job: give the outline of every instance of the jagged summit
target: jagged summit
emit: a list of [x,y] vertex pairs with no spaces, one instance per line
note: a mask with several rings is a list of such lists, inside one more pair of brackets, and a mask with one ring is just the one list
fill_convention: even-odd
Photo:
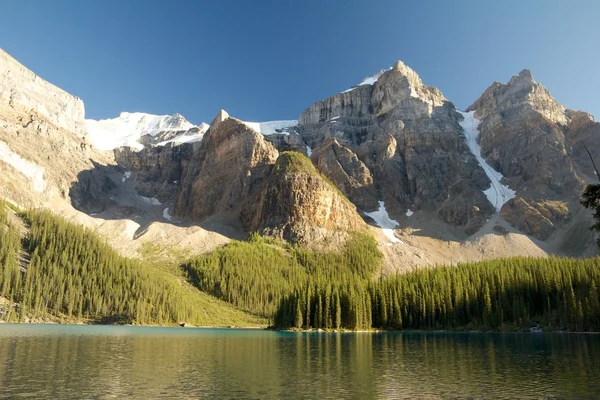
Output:
[[505,84],[496,82],[486,89],[486,91],[465,111],[476,111],[476,117],[480,119],[484,118],[490,113],[498,109],[506,110],[524,108],[538,113],[551,122],[563,125],[567,125],[568,119],[565,113],[566,108],[555,100],[544,86],[534,80],[533,76],[530,70],[524,69],[517,75],[512,76],[510,80]]
[[530,70],[528,69],[524,69],[517,75],[512,76],[508,83],[509,85],[524,84],[534,84],[536,83]]

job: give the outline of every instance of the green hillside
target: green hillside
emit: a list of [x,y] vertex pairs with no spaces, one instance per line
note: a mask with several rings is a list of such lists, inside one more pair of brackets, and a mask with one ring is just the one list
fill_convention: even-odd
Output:
[[[57,316],[67,321],[88,320],[94,322],[117,323],[154,324],[168,325],[183,322],[188,324],[217,326],[228,325],[256,326],[265,324],[264,320],[251,316],[188,285],[183,278],[170,274],[142,261],[123,257],[101,240],[90,230],[66,221],[48,211],[40,210],[27,211],[20,215],[30,230],[22,242],[17,228],[9,222],[6,206],[0,203],[0,295],[19,305],[3,315],[5,319],[14,320],[42,317],[49,315]],[[30,263],[22,268],[16,258],[22,250],[29,255]]]

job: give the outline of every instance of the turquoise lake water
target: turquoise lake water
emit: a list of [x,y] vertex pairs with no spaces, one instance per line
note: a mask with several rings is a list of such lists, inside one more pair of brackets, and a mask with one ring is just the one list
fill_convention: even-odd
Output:
[[600,398],[600,335],[563,334],[433,333],[299,333],[236,329],[171,328],[140,327],[1,324],[0,329],[0,398],[188,398],[227,399],[231,398],[368,399],[422,398]]

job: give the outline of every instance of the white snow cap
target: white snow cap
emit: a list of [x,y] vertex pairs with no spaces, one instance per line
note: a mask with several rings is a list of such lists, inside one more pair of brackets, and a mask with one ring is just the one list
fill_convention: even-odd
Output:
[[385,235],[389,238],[392,243],[403,243],[400,239],[396,238],[393,231],[399,224],[397,221],[391,219],[388,214],[383,201],[379,201],[379,210],[369,213],[364,213],[374,219],[376,223],[382,230]]
[[477,140],[479,133],[478,125],[480,121],[474,117],[475,111],[465,112],[457,110],[465,119],[459,122],[464,131],[468,147],[477,160],[491,182],[491,187],[483,192],[495,209],[499,212],[504,204],[516,196],[516,192],[500,182],[503,177],[500,173],[492,168],[483,158],[481,154],[481,150]]
[[143,145],[139,143],[139,139],[145,135],[149,135],[154,136],[161,132],[168,131],[187,131],[195,126],[179,114],[169,115],[155,115],[138,112],[134,113],[122,112],[117,118],[101,120],[85,119],[88,140],[97,148],[101,150],[111,150],[118,147],[129,146],[138,149],[142,149]]
[[281,120],[277,121],[255,122],[240,121],[255,131],[265,136],[279,133],[287,135],[289,134],[288,130],[293,127],[298,126],[298,120]]
[[372,85],[386,72],[392,69],[392,67],[391,67],[386,70],[382,70],[373,76],[365,78],[362,82],[355,86],[342,92],[343,93],[349,92],[355,89],[360,86],[367,85]]

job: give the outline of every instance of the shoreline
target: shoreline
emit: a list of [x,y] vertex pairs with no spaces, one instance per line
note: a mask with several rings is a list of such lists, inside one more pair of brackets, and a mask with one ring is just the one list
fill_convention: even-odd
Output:
[[458,333],[471,334],[533,334],[584,334],[599,335],[600,331],[563,331],[559,330],[551,331],[528,331],[524,330],[508,331],[504,331],[462,330],[388,330],[382,329],[364,330],[334,330],[312,329],[307,330],[289,329],[274,329],[269,327],[251,326],[193,326],[189,325],[185,326],[180,326],[176,324],[164,325],[145,325],[123,324],[103,324],[80,322],[69,322],[65,323],[53,321],[41,322],[37,321],[33,322],[12,322],[0,321],[0,326],[5,325],[49,325],[72,326],[122,327],[135,328],[177,328],[178,330],[185,329],[215,329],[268,331],[290,333],[308,333],[331,334],[360,334],[369,333],[373,334],[390,333],[408,333],[412,334],[416,333],[423,334],[437,333],[452,334]]

